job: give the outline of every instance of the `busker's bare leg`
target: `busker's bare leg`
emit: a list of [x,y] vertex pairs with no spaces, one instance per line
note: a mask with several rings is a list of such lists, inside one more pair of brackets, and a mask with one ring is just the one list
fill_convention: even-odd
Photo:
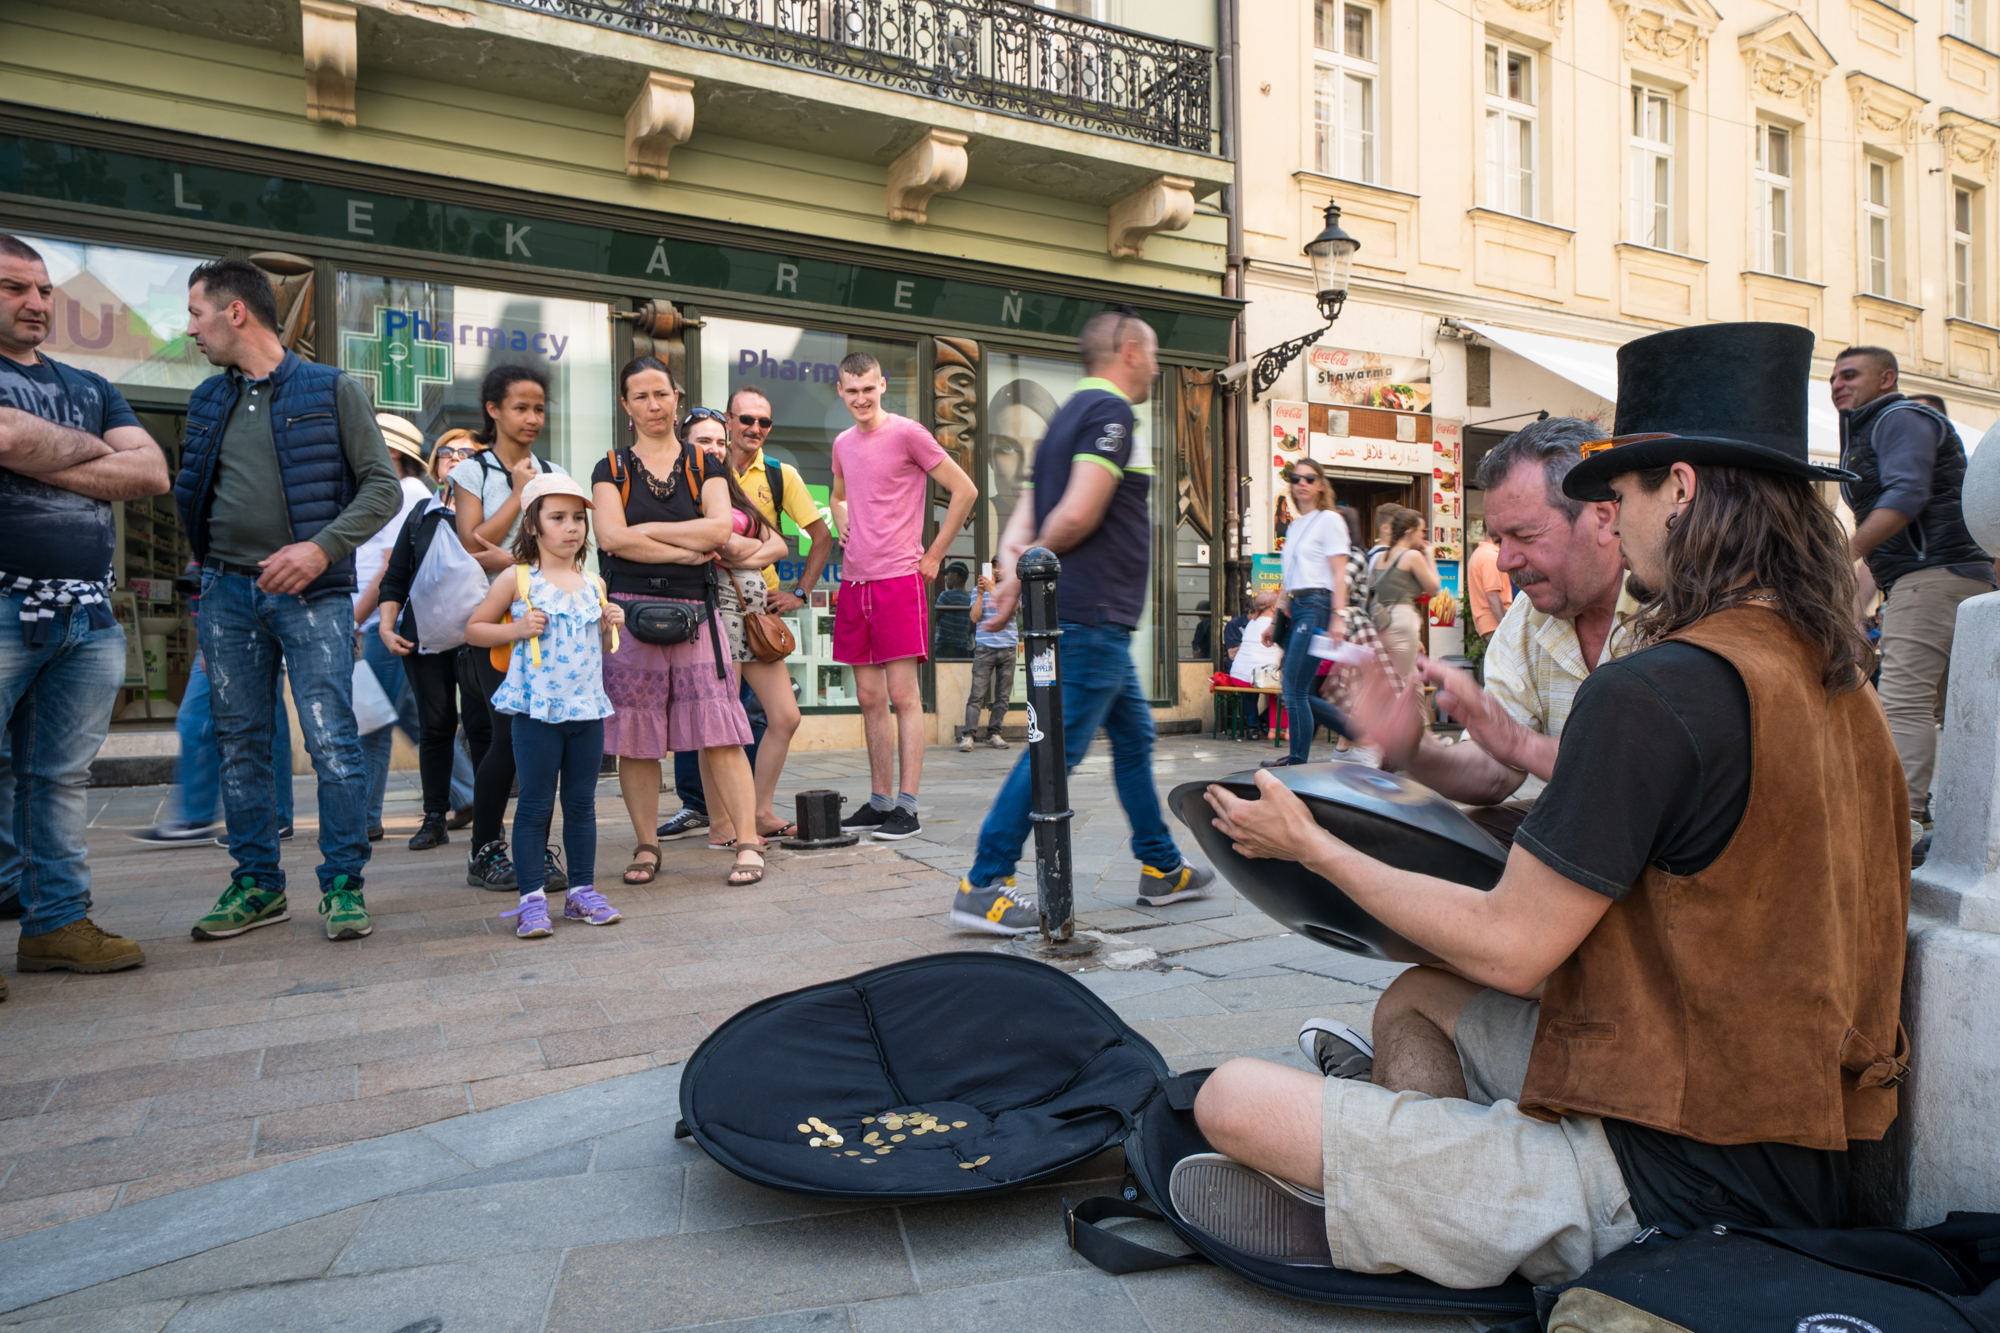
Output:
[[853,669],[857,699],[863,715],[865,743],[869,762],[871,791],[893,801],[896,795],[894,766],[896,746],[889,709],[891,693],[887,669],[879,665],[854,665]]
[[[894,797],[904,793],[916,794],[919,790],[924,752],[923,718],[917,658],[905,658],[889,662],[885,668],[888,696],[896,711],[896,732],[899,763],[899,786],[895,788],[876,787]],[[873,774],[873,746],[871,742],[871,778]]]
[[1376,1006],[1373,1022],[1374,1060],[1372,1082],[1393,1091],[1418,1091],[1434,1097],[1463,1098],[1467,1095],[1462,1068],[1453,1037],[1461,1012],[1483,988],[1450,972],[1431,967],[1415,967],[1396,978]]
[[1323,1189],[1322,1108],[1325,1081],[1320,1075],[1253,1058],[1236,1058],[1217,1068],[1197,1093],[1194,1112],[1199,1128],[1217,1153],[1316,1191]]

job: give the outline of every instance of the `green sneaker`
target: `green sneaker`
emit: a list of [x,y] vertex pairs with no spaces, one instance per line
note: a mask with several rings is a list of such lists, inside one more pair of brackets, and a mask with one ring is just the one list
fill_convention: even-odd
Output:
[[335,878],[333,886],[323,894],[319,910],[324,919],[327,937],[331,940],[357,939],[372,934],[372,922],[365,908],[361,889],[351,877],[343,875]]
[[197,941],[219,940],[243,934],[253,929],[290,920],[287,901],[284,891],[260,888],[252,874],[238,875],[224,892],[213,910],[191,928],[191,938]]

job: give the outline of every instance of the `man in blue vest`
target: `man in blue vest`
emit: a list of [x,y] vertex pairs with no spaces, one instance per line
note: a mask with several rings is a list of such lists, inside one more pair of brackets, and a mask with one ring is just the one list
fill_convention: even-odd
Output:
[[190,277],[188,332],[212,364],[225,368],[192,393],[175,498],[193,556],[202,566],[198,635],[210,679],[228,833],[236,871],[213,911],[191,929],[195,940],[222,939],[289,919],[273,793],[272,714],[280,667],[288,669],[304,738],[318,778],[321,913],[329,939],[354,939],[371,933],[361,873],[370,856],[367,822],[368,778],[352,710],[354,549],[397,515],[402,494],[366,389],[336,368],[302,361],[280,343],[275,295],[263,272],[244,260],[226,259],[199,266]]

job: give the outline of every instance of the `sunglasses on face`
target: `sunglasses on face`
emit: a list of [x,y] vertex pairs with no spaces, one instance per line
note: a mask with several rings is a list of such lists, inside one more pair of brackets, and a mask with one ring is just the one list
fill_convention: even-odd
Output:
[[773,419],[769,417],[747,415],[739,414],[736,419],[742,426],[769,430],[773,424]]
[[448,446],[435,450],[435,458],[440,460],[453,461],[461,460],[471,457],[476,450],[470,447]]
[[1288,485],[1315,484],[1323,479],[1315,474],[1295,474],[1288,474],[1285,478]]

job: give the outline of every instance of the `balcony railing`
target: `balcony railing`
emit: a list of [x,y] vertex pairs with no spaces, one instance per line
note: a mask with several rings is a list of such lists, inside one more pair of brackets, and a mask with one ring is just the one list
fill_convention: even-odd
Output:
[[1016,0],[598,0],[501,0],[510,4],[682,44],[726,51],[974,106],[1193,151],[1211,151],[1211,52],[1201,47],[1127,31]]

